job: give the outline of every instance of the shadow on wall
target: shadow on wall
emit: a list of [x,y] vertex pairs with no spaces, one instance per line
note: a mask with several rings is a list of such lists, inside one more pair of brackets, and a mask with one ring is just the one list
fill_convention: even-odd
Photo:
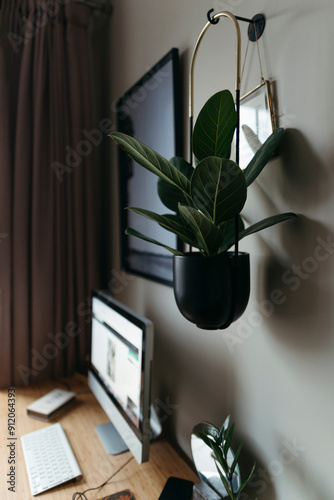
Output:
[[297,206],[299,211],[303,213],[310,213],[314,209],[319,209],[327,200],[332,195],[331,186],[332,180],[329,176],[330,172],[322,160],[316,154],[303,134],[294,129],[286,129],[279,152],[281,157],[284,176],[281,178],[285,185],[279,185],[278,188],[282,195],[289,205]]
[[[309,444],[305,439],[301,441],[296,438],[287,439],[279,432],[275,432],[275,439],[276,443],[275,447],[276,451],[272,459],[268,461],[265,471],[258,471],[260,476],[267,482],[277,483],[281,485],[280,493],[288,499],[293,498],[294,491],[288,490],[288,484],[293,486],[298,493],[298,498],[308,498],[326,500],[331,500],[333,497],[333,493],[326,490],[324,476],[319,466],[317,456],[315,457],[313,462],[308,461],[310,451]],[[285,491],[282,491],[282,486],[285,482]],[[312,462],[314,466],[310,468]],[[327,469],[330,470],[330,464]],[[283,481],[281,479],[285,476]]]
[[[236,373],[234,365],[228,352],[228,358],[224,357],[227,349],[221,341],[221,349],[216,341],[221,336],[216,332],[194,331],[184,330],[181,342],[179,329],[172,331],[160,328],[156,331],[154,361],[156,367],[154,384],[158,390],[154,397],[154,402],[158,404],[158,414],[162,421],[164,435],[170,440],[177,449],[185,452],[187,456],[191,459],[190,439],[193,426],[202,421],[207,421],[220,427],[227,415],[231,414],[231,422],[236,421],[236,429],[239,423],[235,420],[236,412]],[[244,479],[255,461],[257,465],[256,469],[248,489],[243,491],[240,500],[253,500],[258,496],[263,500],[277,500],[273,480],[274,472],[269,469],[256,454],[254,447],[249,444],[249,438],[245,437],[243,450],[241,454],[241,474]],[[242,438],[236,434],[234,441],[233,449],[236,450]],[[184,342],[188,345],[186,355],[184,349]],[[182,442],[182,436],[189,438]],[[269,464],[273,469],[276,464]]]
[[[256,467],[252,476],[249,482],[241,494],[240,500],[254,500],[258,498],[262,500],[277,500],[277,495],[274,486],[274,478],[271,470],[272,464],[269,464],[269,467],[265,465],[262,461],[254,452],[254,450],[250,451],[245,440],[243,440],[244,444],[239,461],[241,476],[242,480],[246,478],[254,462],[256,463]],[[233,448],[235,452],[241,439],[237,438],[236,444]]]
[[301,492],[305,492],[305,498],[311,498],[325,500],[333,500],[333,493],[325,489],[326,482],[323,481],[323,476],[317,473],[318,468],[310,468],[310,465],[301,459],[293,463],[291,467],[291,471],[294,476],[294,480],[298,485]]
[[264,273],[265,279],[264,295],[275,300],[272,309],[273,316],[271,321],[270,330],[292,347],[302,350],[324,349],[331,341],[332,333],[329,323],[332,312],[332,306],[333,294],[330,279],[334,255],[334,240],[327,227],[301,216],[297,221],[286,228],[285,238],[289,245],[297,241],[296,248],[291,250],[289,262],[284,264],[274,254],[266,260]]
[[[285,210],[292,211],[303,214],[312,214],[326,204],[332,195],[332,175],[328,168],[314,152],[305,138],[299,131],[292,129],[286,129],[276,158],[272,159],[269,165],[263,171],[256,181],[250,188],[249,196],[254,198],[253,205],[264,207],[270,214],[281,212],[282,200],[285,204]],[[247,202],[243,214],[248,220],[248,207]],[[251,223],[256,222],[250,219]]]
[[262,261],[258,269],[260,278],[257,293],[257,303],[264,319],[270,321],[270,331],[291,347],[303,351],[326,348],[331,339],[331,324],[333,289],[331,279],[334,255],[334,238],[330,229],[323,224],[302,214],[316,214],[325,210],[321,205],[326,205],[331,192],[332,179],[326,166],[316,155],[302,135],[294,130],[286,130],[280,154],[281,168],[275,168],[264,173],[258,187],[262,200],[273,210],[277,211],[274,199],[270,200],[267,193],[274,190],[267,188],[270,182],[276,185],[275,191],[280,194],[287,206],[300,212],[297,219],[276,227],[280,232],[279,251],[275,250],[271,241],[266,239],[266,235],[260,236],[267,247],[267,258]]
[[[315,470],[309,470],[304,457],[308,450],[306,443],[299,442],[297,439],[287,439],[277,432],[276,437],[275,451],[270,459],[265,463],[258,459],[254,453],[254,449],[251,454],[245,446],[243,450],[240,462],[242,477],[249,471],[255,455],[256,467],[253,475],[239,500],[253,500],[256,498],[263,500],[276,500],[278,496],[275,488],[275,484],[288,484],[295,485],[299,492],[305,492],[305,498],[315,498],[323,500],[329,500],[334,496],[325,491],[324,486],[321,482],[320,475],[316,476]],[[292,498],[293,491],[286,491],[286,498]],[[303,497],[299,493],[299,498]]]
[[217,426],[221,425],[228,414],[233,414],[234,404],[233,400],[235,383],[234,374],[229,362],[224,356],[224,347],[219,333],[207,332],[194,328],[181,331],[179,327],[171,329],[165,328],[159,323],[159,329],[155,333],[154,362],[154,396],[157,400],[170,403],[170,408],[162,423],[165,435],[175,444],[185,439],[181,446],[190,457],[190,440],[193,427],[201,421],[207,421]]

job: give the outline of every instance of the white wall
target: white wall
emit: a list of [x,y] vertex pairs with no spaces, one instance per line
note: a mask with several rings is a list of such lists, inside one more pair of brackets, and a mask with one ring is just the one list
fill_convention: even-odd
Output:
[[[113,99],[117,98],[173,46],[180,49],[184,80],[184,113],[187,114],[187,92],[189,60],[195,41],[206,20],[206,12],[212,7],[246,17],[263,11],[268,22],[260,46],[265,76],[275,82],[280,124],[287,129],[280,157],[272,162],[250,189],[245,211],[250,222],[287,209],[301,214],[298,221],[267,230],[259,236],[252,236],[241,243],[241,249],[251,253],[252,296],[244,316],[226,331],[201,331],[184,319],[177,310],[171,288],[131,276],[123,277],[117,298],[152,318],[156,329],[155,348],[154,396],[175,406],[165,424],[167,430],[185,452],[190,455],[190,436],[193,425],[202,420],[208,420],[219,426],[229,413],[236,424],[238,438],[243,439],[248,453],[247,468],[255,459],[258,465],[250,496],[268,500],[331,500],[334,492],[333,457],[334,442],[333,421],[334,411],[333,280],[333,158],[333,88],[334,6],[332,0],[254,0],[250,2],[239,0],[123,0],[115,3],[112,25],[112,49]],[[214,91],[229,87],[233,91],[234,73],[234,34],[227,20],[221,20],[218,26],[210,29],[201,48],[196,65],[195,100],[197,110]],[[250,90],[260,79],[256,45],[251,44],[245,69],[243,91]],[[119,270],[118,227],[115,213],[113,257],[113,272]],[[268,303],[274,290],[279,290],[280,304]],[[114,161],[114,207],[117,211],[116,165]],[[242,25],[243,55],[246,47],[246,26]]]

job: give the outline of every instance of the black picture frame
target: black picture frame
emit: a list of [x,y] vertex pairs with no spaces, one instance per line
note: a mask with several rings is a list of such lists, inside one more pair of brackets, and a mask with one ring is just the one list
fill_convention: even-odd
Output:
[[[178,49],[173,48],[151,68],[118,100],[116,105],[118,130],[134,137],[169,159],[174,156],[182,156],[181,92]],[[121,240],[121,266],[125,271],[169,286],[173,286],[173,265],[172,254],[163,248],[135,237],[124,234],[126,229],[129,225],[138,231],[171,247],[181,249],[183,245],[174,234],[163,229],[156,223],[125,209],[129,206],[134,206],[147,209],[159,213],[168,213],[169,211],[161,202],[158,196],[156,186],[158,178],[135,162],[119,148],[120,216]]]

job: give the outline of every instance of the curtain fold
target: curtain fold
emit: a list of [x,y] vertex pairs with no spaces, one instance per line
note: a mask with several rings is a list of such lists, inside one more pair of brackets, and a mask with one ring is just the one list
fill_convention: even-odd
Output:
[[99,254],[99,235],[95,233],[98,205],[94,199],[96,175],[93,171],[100,167],[94,163],[94,145],[84,136],[83,131],[93,129],[88,29],[92,16],[88,7],[70,2],[41,0],[3,0],[0,15],[0,151],[1,155],[0,176],[0,345],[0,386],[19,385],[68,374],[81,369],[89,346],[89,325],[86,315],[82,315],[82,303],[88,304],[92,288],[100,287]]

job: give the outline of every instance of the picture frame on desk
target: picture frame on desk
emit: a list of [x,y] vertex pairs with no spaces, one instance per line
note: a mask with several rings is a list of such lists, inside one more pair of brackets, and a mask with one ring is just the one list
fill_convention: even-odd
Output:
[[[117,103],[117,114],[118,130],[135,138],[152,148],[163,156],[169,158],[182,155],[181,92],[178,49],[173,48],[121,97]],[[182,245],[175,235],[165,230],[156,223],[142,217],[125,208],[130,206],[139,207],[159,213],[168,213],[168,209],[161,202],[157,192],[157,177],[153,174],[140,166],[119,149],[120,226],[121,234],[121,263],[122,269],[128,272],[169,286],[173,286],[173,265],[172,254],[166,250],[136,237],[125,234],[125,230],[129,226],[149,237],[160,241],[170,247],[181,249]]]

